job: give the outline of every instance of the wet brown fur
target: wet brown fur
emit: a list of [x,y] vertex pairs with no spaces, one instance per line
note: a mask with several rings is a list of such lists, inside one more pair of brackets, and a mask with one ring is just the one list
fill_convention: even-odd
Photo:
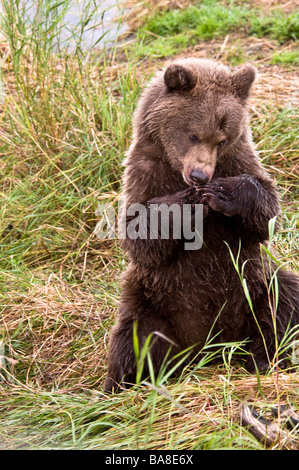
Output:
[[[124,190],[127,205],[138,203],[146,205],[148,209],[152,203],[179,204],[204,203],[203,246],[198,251],[185,250],[183,240],[146,239],[124,240],[123,245],[131,260],[123,278],[122,296],[117,323],[113,330],[110,346],[108,372],[104,388],[109,391],[125,382],[134,383],[136,375],[136,360],[133,348],[133,323],[137,322],[140,347],[151,332],[159,332],[173,342],[171,355],[193,345],[195,354],[203,347],[218,314],[211,336],[218,333],[217,342],[231,342],[249,339],[249,349],[254,359],[247,358],[247,369],[254,371],[254,360],[260,370],[266,369],[275,354],[275,339],[267,286],[271,276],[271,270],[265,258],[261,259],[260,243],[267,244],[269,219],[279,214],[280,206],[275,186],[260,164],[251,136],[246,103],[256,70],[250,65],[245,65],[233,73],[226,67],[208,60],[185,59],[176,61],[155,76],[140,99],[134,118],[134,135],[125,163]],[[279,268],[278,274],[280,290],[276,321],[277,337],[280,342],[288,327],[299,323],[299,289],[298,276]],[[236,258],[241,240],[239,267],[247,260],[244,272],[253,305],[255,315],[265,339],[267,350],[266,354],[263,340],[247,301],[239,278],[232,262],[226,242]],[[158,371],[171,344],[160,335],[155,335],[150,351],[154,367]],[[205,176],[205,181],[194,183],[191,177],[194,170]]]

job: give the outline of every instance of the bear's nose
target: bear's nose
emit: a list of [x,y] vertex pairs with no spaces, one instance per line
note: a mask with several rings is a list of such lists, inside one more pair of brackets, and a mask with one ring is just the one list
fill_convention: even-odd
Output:
[[207,175],[199,170],[195,169],[190,172],[190,178],[194,183],[199,184],[204,184],[208,182],[209,178]]

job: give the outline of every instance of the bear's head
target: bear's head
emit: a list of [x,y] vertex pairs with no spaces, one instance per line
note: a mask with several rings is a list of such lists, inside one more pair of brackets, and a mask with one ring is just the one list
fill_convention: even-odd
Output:
[[248,116],[246,103],[251,86],[255,78],[255,68],[247,64],[233,72],[223,65],[207,60],[192,58],[179,60],[172,63],[163,71],[158,73],[150,83],[142,98],[135,117],[135,131],[139,139],[150,139],[163,150],[163,153],[175,171],[181,172],[186,183],[190,185],[197,185],[204,184],[212,178],[218,161],[226,156],[233,155],[244,136],[249,135],[247,121]]

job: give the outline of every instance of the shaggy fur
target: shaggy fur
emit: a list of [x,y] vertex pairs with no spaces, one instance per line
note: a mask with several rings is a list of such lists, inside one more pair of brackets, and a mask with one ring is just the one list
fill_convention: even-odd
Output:
[[[131,260],[124,276],[121,303],[117,323],[113,330],[110,346],[108,374],[105,384],[105,391],[116,389],[119,384],[133,383],[136,378],[136,360],[133,347],[133,323],[137,321],[140,349],[149,333],[156,332],[150,351],[155,370],[158,371],[171,343],[171,355],[194,345],[194,355],[203,347],[208,336],[217,334],[217,342],[233,342],[249,339],[249,351],[253,354],[247,357],[248,370],[255,371],[254,361],[260,370],[267,369],[275,353],[275,337],[273,323],[274,306],[269,305],[268,284],[275,266],[269,266],[266,259],[261,258],[260,243],[267,244],[269,220],[280,213],[280,203],[275,186],[260,164],[251,138],[246,103],[256,70],[248,64],[233,72],[224,66],[207,60],[186,59],[175,61],[153,79],[142,96],[135,114],[133,140],[125,162],[124,190],[127,206],[134,203],[144,204],[149,209],[151,204],[204,204],[203,245],[199,250],[184,250],[184,239],[125,239],[123,245]],[[299,322],[299,278],[292,273],[279,268],[279,303],[276,313],[276,334],[279,342],[287,330]],[[256,318],[252,314],[227,246],[236,258],[241,241],[239,268],[247,260],[244,271]],[[127,216],[127,224],[133,219]]]

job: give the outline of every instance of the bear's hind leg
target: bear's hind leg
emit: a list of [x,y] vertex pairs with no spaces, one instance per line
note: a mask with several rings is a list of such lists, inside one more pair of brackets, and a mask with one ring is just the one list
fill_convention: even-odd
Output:
[[[133,344],[133,336],[134,324],[132,319],[124,318],[120,317],[117,324],[114,328],[110,342],[107,377],[104,384],[104,392],[110,392],[117,391],[121,388],[127,388],[136,383],[137,368],[136,363],[137,360]],[[155,373],[159,371],[164,360],[168,360],[179,351],[176,340],[171,332],[172,328],[166,318],[151,315],[150,318],[146,316],[145,321],[140,320],[136,322],[137,330],[138,348],[140,353],[149,335],[152,334],[148,345],[148,349]],[[143,372],[139,379],[145,378],[149,373],[147,365],[147,359],[145,356],[143,366]]]

